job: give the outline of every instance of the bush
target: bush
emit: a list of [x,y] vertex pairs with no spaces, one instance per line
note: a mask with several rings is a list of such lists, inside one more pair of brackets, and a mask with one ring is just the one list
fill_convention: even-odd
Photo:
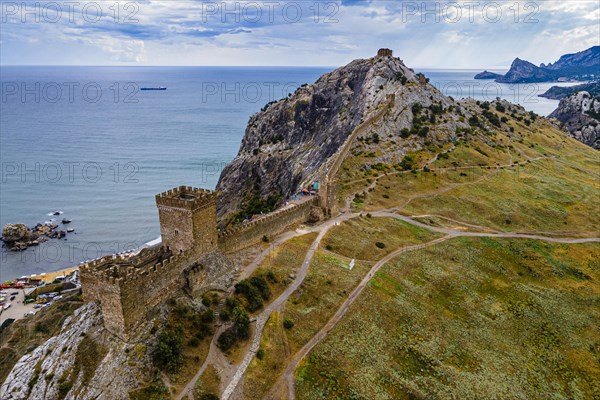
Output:
[[228,351],[237,341],[237,336],[234,327],[230,327],[222,333],[217,340],[217,345],[220,349],[224,351]]
[[377,247],[381,249],[385,248],[385,244],[382,242],[377,242],[375,243],[376,247]]
[[264,357],[265,353],[263,349],[261,348],[257,351],[256,355],[257,359],[262,360]]
[[169,372],[177,372],[181,366],[183,359],[182,331],[181,327],[172,327],[165,330],[159,334],[157,345],[153,352],[153,359],[156,366],[160,369]]
[[211,299],[206,295],[202,297],[202,304],[207,307],[209,307],[212,303]]
[[288,330],[289,330],[294,327],[294,322],[291,320],[286,318],[283,322],[283,327]]
[[267,235],[265,235],[262,237],[262,241],[266,243],[269,243],[269,239]]
[[188,341],[188,345],[192,347],[197,347],[200,343],[200,342],[199,338],[195,337],[193,337]]
[[230,314],[228,310],[227,309],[223,309],[220,313],[220,317],[221,321],[229,321],[230,319]]
[[214,321],[215,318],[213,310],[209,308],[202,314],[201,318],[202,322],[206,323],[210,323]]
[[219,396],[212,393],[205,393],[200,396],[199,400],[219,400]]
[[250,321],[248,313],[243,309],[239,307],[235,307],[233,311],[233,322],[236,334],[239,338],[246,339],[249,337],[250,331]]

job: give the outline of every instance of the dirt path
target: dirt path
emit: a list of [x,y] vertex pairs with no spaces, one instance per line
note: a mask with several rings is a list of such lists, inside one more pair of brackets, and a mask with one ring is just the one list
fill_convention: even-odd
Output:
[[[427,243],[401,248],[389,254],[375,264],[365,276],[356,288],[350,294],[334,315],[321,329],[318,333],[295,354],[290,363],[278,381],[274,386],[275,391],[286,380],[289,392],[288,399],[291,400],[295,398],[295,393],[294,374],[297,367],[300,362],[315,346],[321,342],[343,317],[349,308],[359,296],[372,278],[379,269],[389,261],[399,255],[403,253],[421,249],[440,243],[454,237],[449,235]],[[269,394],[265,397],[269,398]]]
[[263,330],[272,312],[280,307],[297,288],[301,285],[308,273],[308,269],[314,255],[319,247],[321,241],[329,229],[341,222],[356,216],[356,214],[343,214],[315,228],[319,234],[309,249],[302,265],[298,271],[294,280],[279,297],[268,305],[256,318],[255,331],[250,348],[239,365],[233,377],[221,395],[221,400],[228,400],[231,396],[242,379],[249,365],[259,348]]
[[427,243],[401,248],[389,254],[375,264],[368,273],[338,309],[334,315],[308,343],[300,350],[295,354],[290,363],[278,381],[275,385],[273,390],[278,390],[276,389],[286,382],[289,391],[288,399],[291,400],[295,399],[295,391],[294,373],[299,364],[317,344],[318,344],[331,332],[344,316],[348,309],[359,296],[372,278],[379,270],[385,264],[400,254],[425,248],[445,241],[457,237],[485,237],[533,239],[558,243],[585,243],[596,242],[600,243],[600,238],[555,238],[532,234],[504,233],[489,233],[467,232],[446,228],[433,227],[413,220],[411,217],[404,216],[387,211],[382,211],[371,214],[375,217],[388,217],[397,218],[411,224],[433,232],[442,233],[448,235]]

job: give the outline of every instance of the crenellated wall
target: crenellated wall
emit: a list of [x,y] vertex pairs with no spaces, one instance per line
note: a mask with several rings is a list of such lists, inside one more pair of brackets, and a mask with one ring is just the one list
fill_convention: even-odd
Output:
[[[191,232],[191,246],[185,251],[166,245],[146,248],[135,254],[107,256],[84,264],[79,268],[84,300],[100,302],[106,329],[128,342],[145,320],[149,320],[148,312],[171,297],[174,291],[184,288],[194,295],[206,290],[224,290],[232,285],[237,267],[221,253],[233,252],[257,243],[265,236],[272,237],[282,232],[291,226],[308,220],[313,207],[317,206],[319,201],[316,196],[303,202],[269,214],[233,229],[217,234],[216,225],[216,212],[213,193],[186,187],[180,187],[156,197],[161,216],[161,232],[164,224],[174,231],[183,226],[184,235]],[[180,199],[176,198],[187,193],[196,197]],[[186,229],[187,223],[191,223],[193,227]]]
[[[151,259],[146,258],[144,266],[135,266],[127,256],[108,256],[80,266],[80,273],[83,290],[83,297],[85,301],[100,301],[105,325],[108,330],[124,340],[128,340],[133,331],[146,316],[147,311],[169,298],[173,291],[181,288],[183,283],[182,272],[189,264],[187,258],[182,256],[171,256],[159,262],[151,263]],[[157,261],[161,260],[159,254],[164,256],[166,250],[161,248],[161,252],[152,251],[149,255]]]
[[296,204],[288,208],[274,212],[230,230],[219,233],[219,249],[225,253],[236,251],[257,243],[265,236],[272,237],[281,233],[287,228],[298,223],[305,222],[308,218],[312,207],[318,204],[318,197],[313,198],[300,204]]

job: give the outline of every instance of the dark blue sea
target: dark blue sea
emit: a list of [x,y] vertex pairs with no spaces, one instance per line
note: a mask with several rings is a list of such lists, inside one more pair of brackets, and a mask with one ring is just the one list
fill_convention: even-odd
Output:
[[[76,229],[63,240],[53,240],[19,253],[3,249],[1,254],[0,281],[22,276],[63,269],[89,259],[138,247],[159,236],[158,216],[154,201],[154,194],[182,184],[214,189],[221,170],[237,153],[248,119],[268,102],[282,98],[304,83],[311,83],[331,68],[215,67],[4,67],[0,69],[1,92],[0,115],[0,224],[21,222],[31,226],[54,219],[60,225],[64,217],[73,221],[67,226]],[[558,103],[536,97],[551,85],[525,86],[498,85],[490,81],[473,81],[475,71],[431,71],[423,71],[441,91],[456,98],[469,97],[492,100],[498,95],[546,116]],[[141,87],[162,87],[168,89],[141,91]],[[60,216],[49,215],[60,210]]]

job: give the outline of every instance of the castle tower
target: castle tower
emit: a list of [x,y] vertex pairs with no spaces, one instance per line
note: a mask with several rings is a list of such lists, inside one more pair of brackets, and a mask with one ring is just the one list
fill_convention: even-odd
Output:
[[383,48],[378,50],[377,57],[380,58],[391,57],[393,56],[393,52],[391,49]]
[[163,246],[167,247],[175,254],[191,251],[196,255],[206,254],[217,250],[217,236],[216,203],[217,193],[184,185],[166,192],[156,195],[156,202],[159,212],[160,229]]

